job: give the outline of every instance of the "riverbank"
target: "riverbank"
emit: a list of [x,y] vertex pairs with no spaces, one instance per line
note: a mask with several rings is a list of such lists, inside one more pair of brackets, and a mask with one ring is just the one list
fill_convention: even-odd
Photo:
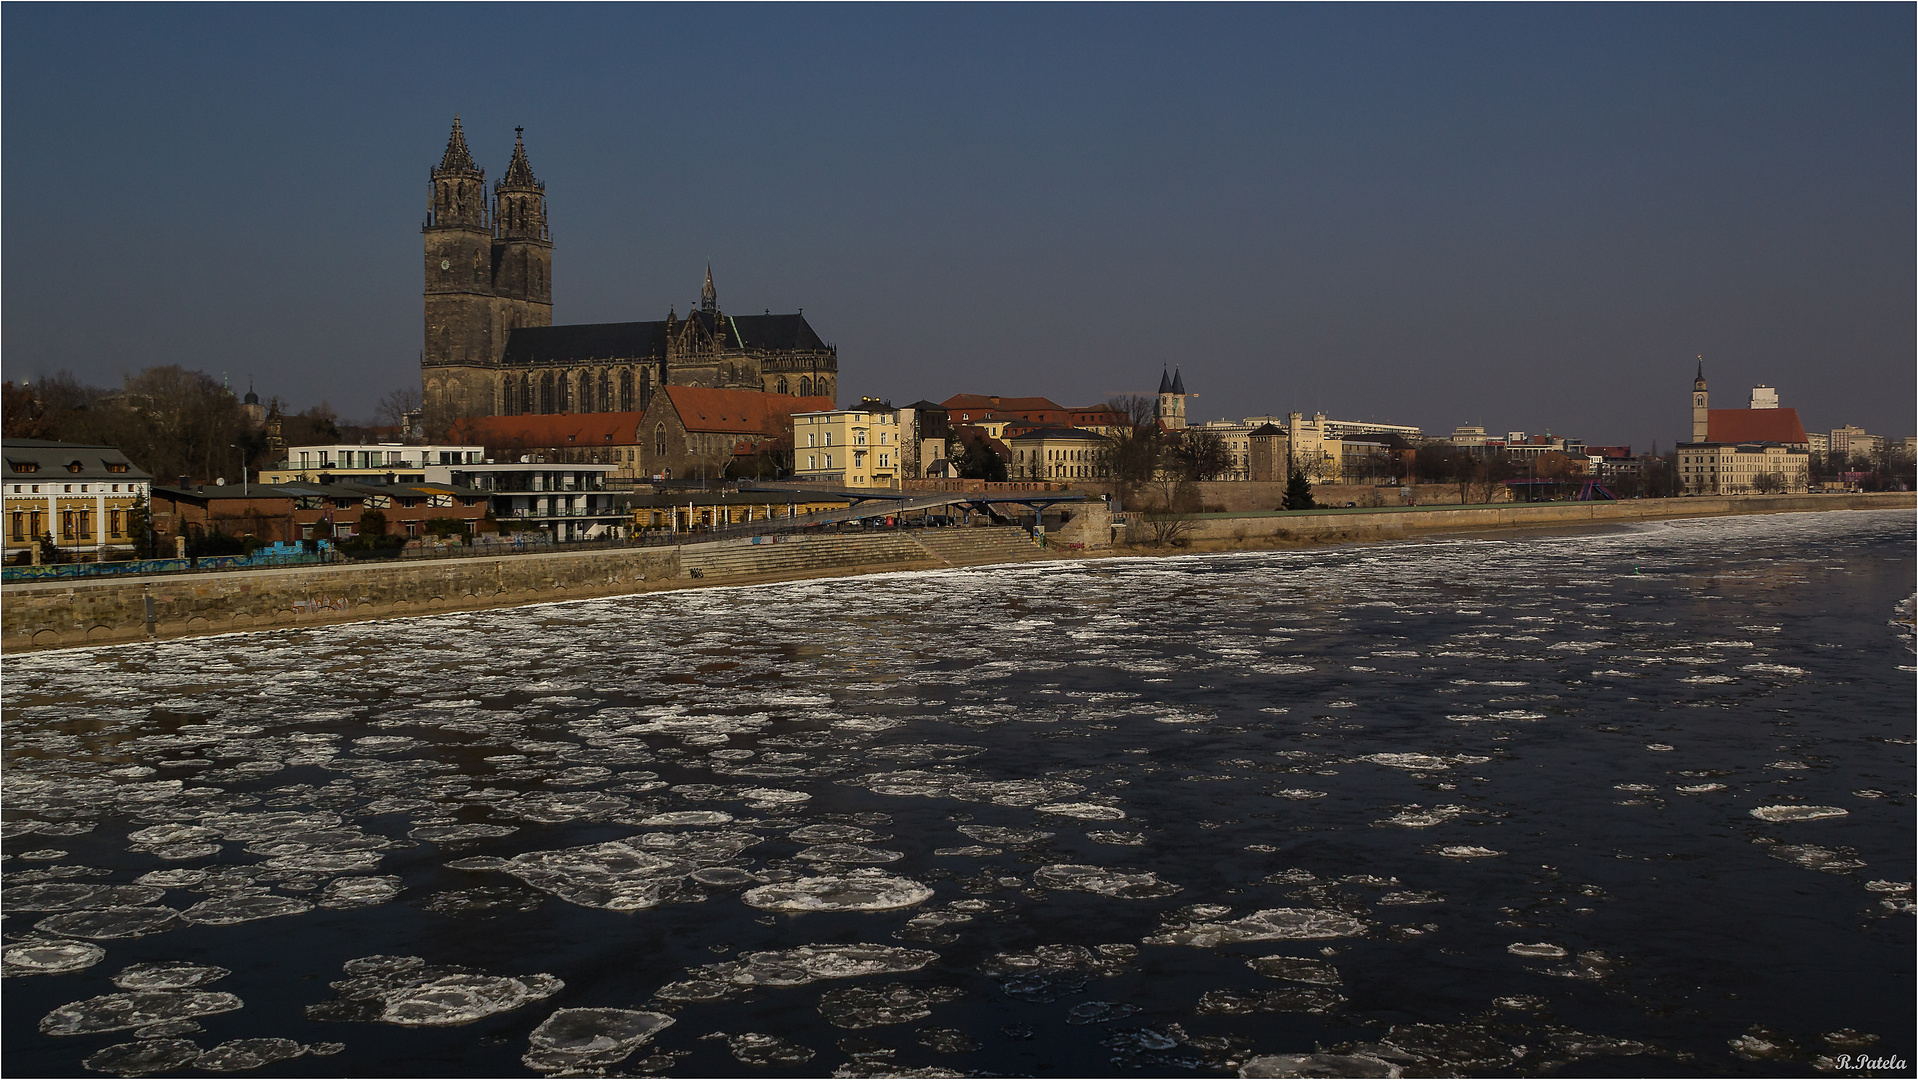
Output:
[[17,583],[0,590],[0,650],[10,652],[191,637],[250,630],[295,628],[712,586],[771,582],[1048,559],[1288,548],[1400,540],[1414,536],[1748,514],[1915,508],[1913,492],[1856,495],[1723,497],[1600,503],[1502,504],[1482,507],[1333,509],[1316,511],[1192,515],[1171,543],[1154,546],[1151,526],[1136,518],[1108,527],[1101,503],[1088,504],[1082,517],[1041,549],[1018,528],[911,530],[736,540],[669,548],[619,549],[525,555],[139,577],[102,581]]

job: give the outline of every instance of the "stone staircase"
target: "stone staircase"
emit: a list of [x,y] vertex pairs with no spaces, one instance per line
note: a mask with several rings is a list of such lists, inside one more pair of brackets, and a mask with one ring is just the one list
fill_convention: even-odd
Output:
[[933,568],[946,565],[912,540],[909,533],[888,531],[868,534],[762,537],[759,543],[743,540],[687,545],[680,549],[680,577],[720,582],[753,579],[783,579],[885,570]]
[[1030,561],[1054,557],[1023,528],[1014,527],[970,528],[966,527],[934,528],[913,530],[910,535],[927,551],[947,566],[965,566]]

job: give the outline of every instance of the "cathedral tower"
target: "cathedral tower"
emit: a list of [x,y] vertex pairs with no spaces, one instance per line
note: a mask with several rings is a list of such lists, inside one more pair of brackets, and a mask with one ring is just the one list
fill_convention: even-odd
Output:
[[493,237],[488,215],[483,170],[473,161],[457,115],[441,163],[430,172],[429,210],[424,225],[425,334],[421,358],[424,402],[430,426],[437,428],[459,416],[491,414],[493,389],[486,373],[498,357],[494,331]]
[[506,334],[520,326],[551,326],[551,240],[547,227],[544,186],[533,174],[523,143],[523,128],[516,128],[516,141],[509,167],[494,187],[494,239],[492,249],[493,277],[496,297],[497,345],[503,348]]
[[1702,372],[1702,356],[1699,357],[1697,374],[1694,381],[1692,400],[1692,443],[1702,443],[1708,441],[1709,431],[1709,415],[1707,382]]

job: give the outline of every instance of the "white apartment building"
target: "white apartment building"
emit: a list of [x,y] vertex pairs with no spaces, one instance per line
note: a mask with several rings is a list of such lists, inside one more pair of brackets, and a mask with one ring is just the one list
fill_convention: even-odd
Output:
[[287,449],[287,457],[277,468],[262,470],[257,482],[268,484],[296,482],[383,483],[390,474],[392,483],[452,483],[450,475],[452,466],[484,463],[485,447],[476,445],[407,445],[395,443],[294,446]]

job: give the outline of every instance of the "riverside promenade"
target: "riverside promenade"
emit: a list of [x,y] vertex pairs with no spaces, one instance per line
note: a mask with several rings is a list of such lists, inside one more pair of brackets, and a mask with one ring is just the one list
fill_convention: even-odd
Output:
[[868,533],[747,538],[675,547],[568,551],[501,557],[369,563],[111,579],[8,584],[0,594],[0,650],[8,652],[169,639],[253,630],[302,627],[689,588],[1038,560],[1280,548],[1399,540],[1424,535],[1630,523],[1636,521],[1748,514],[1915,508],[1913,492],[1847,495],[1711,497],[1596,503],[1557,503],[1192,515],[1179,547],[1148,547],[1151,531],[1132,516],[1112,523],[1099,502],[1042,546],[1019,527],[885,530]]

